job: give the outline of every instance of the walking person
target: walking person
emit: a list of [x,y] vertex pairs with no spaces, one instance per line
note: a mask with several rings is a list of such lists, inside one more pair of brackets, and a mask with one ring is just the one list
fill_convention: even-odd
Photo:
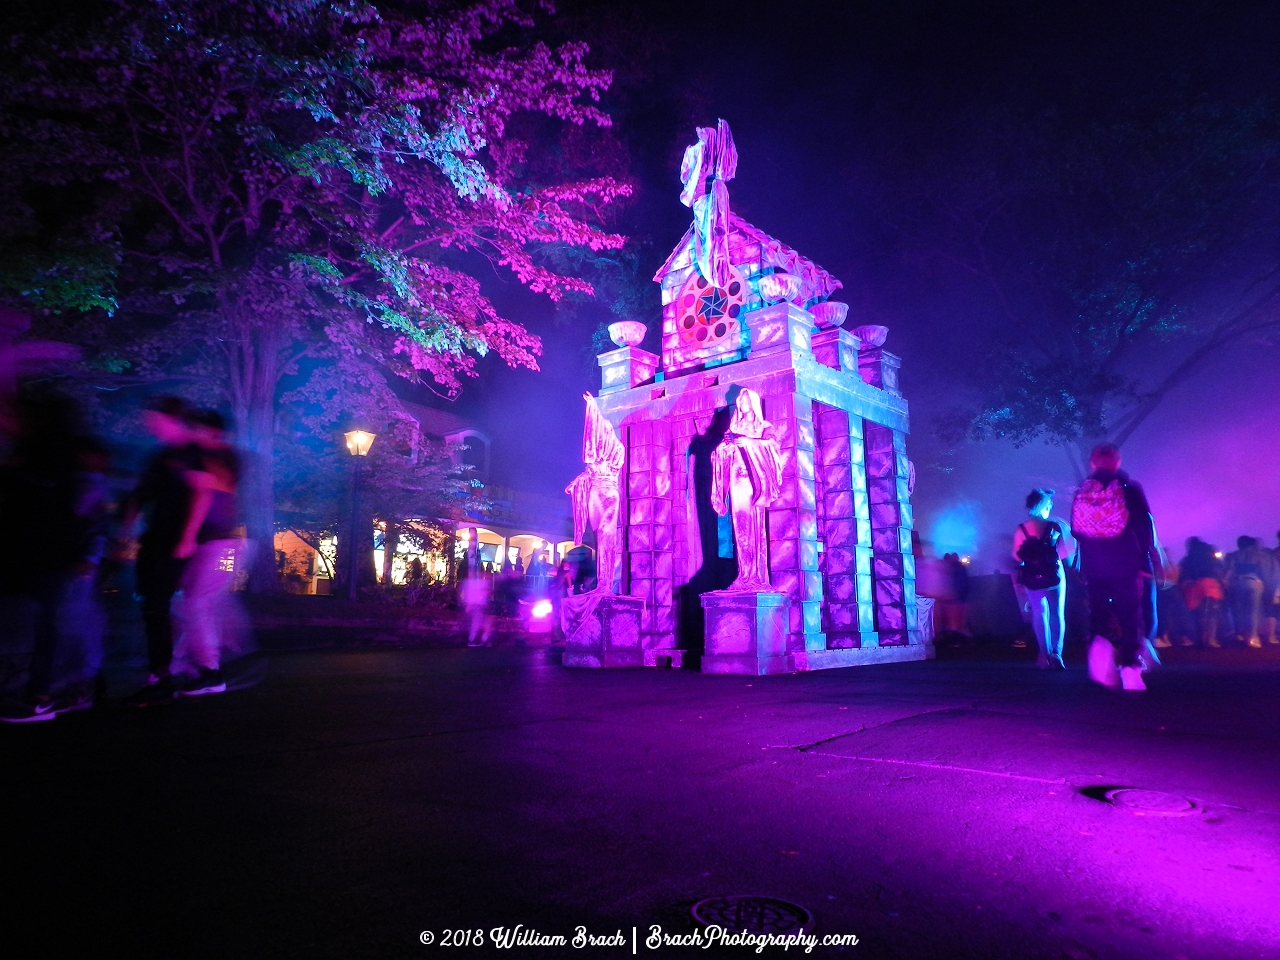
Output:
[[146,526],[141,534],[135,568],[136,589],[141,601],[150,672],[145,687],[123,701],[125,706],[144,707],[173,701],[175,690],[171,674],[174,645],[173,600],[189,558],[176,555],[187,526],[193,498],[186,474],[198,466],[192,448],[192,436],[186,420],[189,411],[186,403],[177,397],[161,396],[148,401],[143,426],[160,443],[146,463],[137,486],[127,500],[121,531],[123,537],[128,535],[141,515]]
[[174,556],[188,560],[181,583],[183,597],[182,618],[183,628],[175,658],[183,678],[176,688],[177,696],[195,696],[224,692],[227,688],[221,671],[224,655],[237,651],[242,618],[237,615],[231,596],[236,574],[236,564],[243,551],[237,503],[240,462],[235,449],[225,440],[226,420],[217,411],[201,410],[187,417],[194,445],[192,467],[184,474],[192,496],[190,511]]
[[1071,555],[1070,542],[1060,523],[1051,518],[1054,491],[1037,488],[1029,493],[1025,501],[1029,519],[1020,524],[1014,535],[1012,556],[1019,562],[1017,582],[1025,591],[1033,629],[1039,649],[1037,664],[1041,669],[1065,670],[1062,654],[1065,625],[1066,580],[1063,562]]
[[34,612],[34,623],[28,679],[23,694],[0,704],[0,721],[19,723],[53,720],[60,710],[52,691],[55,657],[66,626],[66,600],[90,548],[86,519],[79,511],[85,501],[78,413],[74,402],[65,396],[41,391],[21,393],[13,399],[12,422],[14,433],[11,449],[0,469],[0,523],[10,541],[9,549],[0,552],[0,586]]
[[1237,550],[1227,556],[1225,566],[1225,580],[1237,637],[1243,643],[1255,648],[1262,648],[1262,631],[1266,614],[1271,606],[1280,582],[1280,574],[1275,555],[1250,536],[1240,536],[1237,541]]
[[1178,583],[1186,608],[1190,612],[1195,636],[1194,642],[1205,648],[1217,648],[1221,646],[1218,634],[1220,611],[1225,595],[1223,583],[1225,571],[1214,547],[1196,536],[1186,541],[1186,556],[1179,566]]
[[1112,687],[1119,684],[1127,691],[1145,691],[1140,654],[1146,645],[1146,628],[1143,615],[1144,581],[1162,574],[1149,504],[1141,486],[1122,471],[1120,451],[1114,444],[1104,443],[1094,447],[1090,457],[1090,473],[1073,500],[1071,527],[1079,545],[1080,563],[1090,607],[1090,632],[1093,637],[1089,655],[1090,676],[1096,681]]

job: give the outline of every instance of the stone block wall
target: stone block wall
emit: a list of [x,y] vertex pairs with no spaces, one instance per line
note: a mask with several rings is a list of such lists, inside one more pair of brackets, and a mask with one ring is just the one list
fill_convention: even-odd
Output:
[[838,408],[815,402],[819,490],[819,535],[824,547],[821,562],[824,604],[823,628],[829,649],[876,646],[873,597],[871,532],[862,420]]
[[883,646],[902,645],[919,642],[915,589],[915,562],[911,552],[911,532],[913,523],[908,486],[909,465],[905,451],[905,433],[867,421],[864,425],[867,487],[869,506],[872,555],[872,584],[879,643]]

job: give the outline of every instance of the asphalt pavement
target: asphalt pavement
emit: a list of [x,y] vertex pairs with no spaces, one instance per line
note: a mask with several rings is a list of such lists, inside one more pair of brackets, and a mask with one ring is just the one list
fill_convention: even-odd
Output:
[[[974,658],[865,667],[768,678],[708,676],[685,670],[566,670],[546,648],[277,652],[240,662],[230,692],[132,712],[112,705],[0,731],[6,798],[6,937],[16,956],[242,957],[621,956],[756,955],[754,945],[647,947],[655,925],[671,937],[694,935],[693,906],[712,897],[772,897],[792,905],[812,935],[846,937],[844,946],[816,946],[810,955],[879,958],[1280,958],[1280,652],[1174,652],[1143,695],[1120,694],[1092,686],[1080,668],[1045,674],[1024,660]],[[495,928],[520,929],[525,940],[504,950],[493,945]],[[573,948],[576,927],[622,943]]]

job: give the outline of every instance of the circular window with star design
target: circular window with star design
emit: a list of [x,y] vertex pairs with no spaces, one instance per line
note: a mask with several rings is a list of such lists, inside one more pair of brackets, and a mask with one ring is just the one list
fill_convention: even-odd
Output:
[[750,292],[746,281],[736,268],[730,267],[730,278],[725,287],[719,287],[696,272],[691,276],[682,289],[677,300],[676,322],[681,342],[698,349],[729,343],[737,345],[740,335],[739,318]]

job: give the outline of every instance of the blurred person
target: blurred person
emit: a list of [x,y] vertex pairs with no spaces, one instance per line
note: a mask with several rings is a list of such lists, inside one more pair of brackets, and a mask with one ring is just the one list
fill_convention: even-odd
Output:
[[[1264,624],[1265,639],[1270,644],[1275,645],[1280,644],[1280,635],[1277,630],[1280,626],[1280,587],[1274,593],[1266,613]],[[1280,567],[1280,545],[1271,551],[1276,560],[1277,566]],[[1280,543],[1280,532],[1276,538]]]
[[1041,669],[1065,669],[1062,654],[1065,625],[1066,582],[1063,561],[1070,556],[1070,547],[1061,524],[1051,518],[1054,491],[1036,488],[1024,500],[1030,518],[1020,524],[1014,534],[1012,556],[1020,563],[1016,581],[1025,591],[1032,626],[1039,649],[1037,664]]
[[1191,616],[1194,633],[1194,642],[1203,647],[1216,648],[1222,646],[1217,635],[1221,605],[1225,597],[1224,581],[1225,569],[1217,554],[1215,547],[1196,537],[1186,540],[1186,555],[1179,567],[1177,582],[1185,605]]
[[489,578],[480,571],[461,581],[459,588],[459,601],[469,620],[468,646],[483,646],[488,644],[491,636],[492,624],[489,609],[492,585]]
[[550,580],[550,598],[553,605],[553,642],[563,643],[565,635],[561,613],[564,599],[573,593],[574,574],[569,560],[562,560],[558,568],[554,570]]
[[526,576],[526,570],[524,560],[522,555],[517,555],[514,569],[516,577],[522,578]]
[[53,674],[63,686],[55,699],[58,712],[87,709],[99,699],[105,686],[101,675],[107,620],[106,613],[99,599],[99,573],[107,552],[111,505],[107,477],[111,457],[106,446],[95,436],[82,436],[77,443],[79,478],[76,510],[77,534],[74,548],[77,561],[71,578],[64,588],[62,622],[58,653]]
[[217,411],[202,410],[189,413],[187,420],[193,444],[191,468],[184,474],[191,491],[191,509],[173,556],[188,561],[180,584],[182,591],[182,632],[174,660],[182,679],[175,691],[178,696],[196,696],[226,691],[222,670],[224,655],[241,650],[244,617],[235,604],[232,590],[235,580],[237,559],[242,556],[244,543],[238,511],[237,492],[241,469],[239,455],[226,439],[226,421]]
[[423,572],[423,566],[420,557],[414,556],[409,565],[409,580],[411,584],[417,584],[422,580]]
[[1141,486],[1122,470],[1120,450],[1113,444],[1105,443],[1095,446],[1090,455],[1090,473],[1077,492],[1073,502],[1071,526],[1079,545],[1080,564],[1089,600],[1091,645],[1089,657],[1090,675],[1096,681],[1112,687],[1118,682],[1127,691],[1145,691],[1142,656],[1146,635],[1143,610],[1144,581],[1162,575],[1150,507]]
[[141,515],[146,523],[139,539],[135,570],[136,590],[140,597],[148,651],[149,675],[143,688],[123,701],[125,706],[144,707],[172,701],[175,691],[171,670],[174,647],[174,626],[172,604],[190,556],[178,556],[178,548],[188,524],[193,498],[186,474],[200,468],[193,446],[193,437],[186,420],[189,410],[185,401],[173,396],[157,396],[148,401],[143,426],[160,443],[144,466],[139,482],[127,499],[121,532],[126,538]]
[[942,588],[944,595],[937,598],[935,610],[939,635],[944,637],[948,635],[972,637],[972,633],[968,625],[968,603],[970,588],[967,567],[957,553],[945,553],[942,558],[943,584]]
[[1250,536],[1240,536],[1237,541],[1237,550],[1227,555],[1225,562],[1225,577],[1228,599],[1231,605],[1237,638],[1252,647],[1262,648],[1261,632],[1264,613],[1271,605],[1280,582],[1280,576],[1275,555]]
[[0,588],[34,609],[34,628],[28,679],[23,694],[0,705],[0,719],[9,722],[35,722],[53,719],[60,710],[51,690],[54,662],[66,624],[68,592],[92,558],[92,500],[85,495],[86,479],[78,411],[72,399],[52,392],[26,390],[13,396],[11,411],[12,444],[0,468],[0,524],[9,540],[9,548],[0,552]]

